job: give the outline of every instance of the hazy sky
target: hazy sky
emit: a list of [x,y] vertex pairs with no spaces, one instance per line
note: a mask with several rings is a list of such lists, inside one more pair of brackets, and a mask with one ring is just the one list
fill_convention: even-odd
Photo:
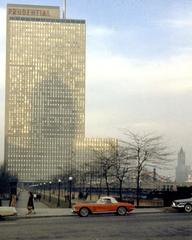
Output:
[[[86,135],[92,137],[120,137],[123,127],[137,132],[148,131],[163,135],[176,152],[182,145],[186,152],[187,162],[192,163],[192,113],[190,105],[192,101],[192,0],[187,0],[68,0],[67,6],[67,18],[85,19],[87,24],[86,96]],[[1,148],[3,153],[4,103],[5,69],[5,13],[6,3],[20,3],[62,6],[62,1],[30,0],[21,1],[17,0],[8,1],[0,0],[0,27],[1,31],[0,40],[0,105],[2,110],[0,114],[1,122]]]

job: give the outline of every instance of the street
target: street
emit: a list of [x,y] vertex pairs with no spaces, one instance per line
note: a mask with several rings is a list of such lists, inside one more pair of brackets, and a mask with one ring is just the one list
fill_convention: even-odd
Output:
[[74,239],[83,240],[100,240],[106,239],[123,240],[125,239],[136,240],[140,239],[145,240],[168,240],[172,239],[177,240],[184,240],[191,239],[192,234],[192,230],[191,226],[192,216],[184,213],[167,213],[145,214],[135,214],[133,213],[128,216],[122,217],[111,215],[90,216],[86,218],[81,218],[77,216],[69,217],[42,218],[26,219],[9,218],[8,220],[0,220],[0,226],[1,240],[13,240],[42,239],[50,239],[52,240],[57,239],[76,240]]

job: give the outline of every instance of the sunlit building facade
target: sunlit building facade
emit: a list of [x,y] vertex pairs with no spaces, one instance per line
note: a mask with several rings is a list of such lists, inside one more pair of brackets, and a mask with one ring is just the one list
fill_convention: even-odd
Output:
[[45,180],[64,171],[68,171],[71,163],[72,142],[77,138],[84,137],[85,127],[85,28],[85,20],[78,20],[60,19],[60,9],[57,7],[14,5],[8,5],[7,10],[7,53],[6,82],[5,153],[5,160],[6,166],[9,171],[17,173],[21,181]]
[[[6,65],[6,93],[5,128],[5,165],[7,170],[16,174],[21,182],[44,182],[60,176],[70,174],[75,165],[75,169],[81,168],[81,163],[90,162],[90,155],[94,145],[106,148],[106,143],[112,140],[103,140],[85,139],[85,60],[86,26],[84,20],[78,20],[64,19],[60,18],[60,11],[59,7],[42,6],[7,4],[7,42]],[[87,147],[80,151],[80,145],[86,144]]]
[[93,175],[93,180],[97,180],[100,178],[102,169],[101,165],[102,157],[109,157],[109,158],[114,154],[118,152],[118,143],[117,139],[113,138],[85,138],[83,139],[79,139],[74,142],[73,149],[74,149],[72,159],[73,159],[72,164],[73,162],[72,167],[78,169],[79,176],[78,180],[81,181],[81,177],[86,173],[91,172]]

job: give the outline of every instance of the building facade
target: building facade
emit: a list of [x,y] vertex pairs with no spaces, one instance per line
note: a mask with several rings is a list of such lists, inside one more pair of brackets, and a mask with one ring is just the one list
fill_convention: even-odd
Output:
[[[7,41],[6,64],[6,93],[5,128],[5,165],[8,171],[17,174],[21,182],[37,182],[47,181],[62,174],[67,174],[71,171],[74,159],[77,143],[84,142],[85,134],[85,77],[86,25],[84,20],[60,19],[60,7],[24,5],[7,4]],[[87,152],[81,157],[81,161],[85,161],[86,156]]]
[[101,164],[102,158],[110,158],[112,155],[117,154],[118,150],[118,143],[117,139],[111,138],[86,138],[82,139],[79,139],[75,141],[73,146],[74,148],[72,160],[72,168],[80,170],[78,172],[78,177],[77,181],[81,183],[84,178],[85,180],[85,174],[89,175],[86,179],[92,177],[92,181],[99,181],[102,175],[102,169]]
[[9,171],[17,173],[21,181],[30,180],[45,180],[58,173],[63,169],[68,172],[71,162],[72,142],[79,137],[84,137],[85,129],[85,20],[76,20],[60,19],[60,9],[57,7],[14,5],[8,5],[7,10],[7,48],[6,87],[5,146],[5,160],[6,166]]

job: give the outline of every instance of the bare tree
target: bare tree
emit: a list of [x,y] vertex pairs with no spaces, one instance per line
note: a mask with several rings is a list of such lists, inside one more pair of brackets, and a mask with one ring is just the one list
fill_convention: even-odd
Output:
[[81,172],[80,170],[79,177],[79,189],[80,193],[84,192],[85,190],[86,185],[87,181],[87,171],[83,170]]
[[1,194],[5,193],[9,193],[9,186],[10,188],[9,184],[9,180],[11,176],[12,175],[8,172],[4,170],[6,169],[2,166],[0,168],[0,194],[3,193]]
[[122,141],[123,145],[127,149],[129,158],[135,163],[136,175],[136,185],[137,193],[136,191],[137,199],[137,206],[139,206],[139,199],[140,185],[141,175],[144,168],[164,168],[170,164],[172,159],[171,158],[172,153],[168,151],[168,149],[163,142],[163,140],[162,136],[154,136],[154,135],[150,133],[141,135],[134,133],[130,131],[126,131],[125,136],[127,137],[126,141]]
[[100,171],[102,172],[102,176],[104,179],[107,190],[107,194],[109,197],[110,191],[110,183],[109,179],[113,176],[112,169],[115,163],[115,161],[117,157],[117,147],[116,145],[111,143],[107,151],[105,150],[95,151],[96,156],[98,163],[100,167]]
[[15,173],[15,175],[6,170],[5,166],[3,165],[4,166],[0,166],[0,207],[1,205],[1,197],[3,197],[5,193],[6,194],[10,194],[10,199],[9,206],[11,203],[12,199],[12,195],[16,195],[17,193],[17,187],[18,179],[16,175]]
[[132,169],[131,163],[131,159],[129,159],[129,156],[127,152],[127,149],[122,147],[119,147],[117,156],[116,157],[114,160],[113,170],[115,178],[116,178],[119,184],[119,196],[121,201],[122,199],[122,191],[123,183],[128,175],[128,174]]
[[88,188],[89,186],[89,191],[90,201],[92,198],[92,189],[93,181],[95,173],[95,168],[93,162],[89,163],[88,162],[84,164],[83,171],[81,173],[81,178],[83,185],[83,193],[85,189],[86,186],[86,196],[88,196]]
[[89,180],[88,178],[89,186],[90,199],[91,201],[92,188],[93,186],[97,188],[99,190],[98,199],[100,196],[102,191],[102,187],[103,177],[101,166],[99,162],[95,160],[89,163],[89,173],[88,171]]

